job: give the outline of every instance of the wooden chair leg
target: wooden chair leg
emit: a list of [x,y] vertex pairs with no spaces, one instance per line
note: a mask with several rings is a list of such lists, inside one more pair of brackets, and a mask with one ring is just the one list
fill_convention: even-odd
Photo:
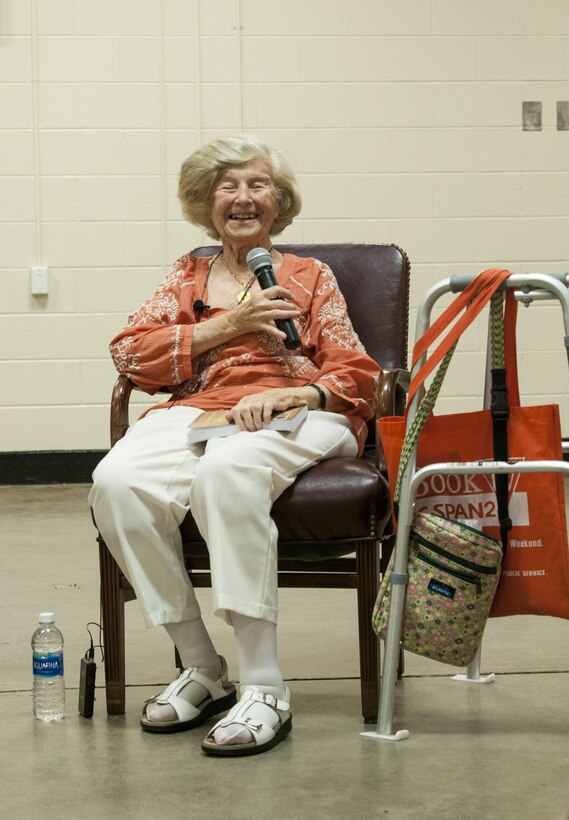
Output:
[[102,621],[104,640],[104,658],[107,714],[125,714],[125,644],[124,611],[125,596],[120,584],[120,571],[118,566],[101,537],[99,535],[99,555],[100,565]]
[[359,634],[362,714],[365,723],[375,723],[377,719],[379,699],[379,669],[380,659],[379,640],[372,629],[372,613],[377,594],[379,574],[378,545],[367,542],[359,542],[356,549],[357,587]]

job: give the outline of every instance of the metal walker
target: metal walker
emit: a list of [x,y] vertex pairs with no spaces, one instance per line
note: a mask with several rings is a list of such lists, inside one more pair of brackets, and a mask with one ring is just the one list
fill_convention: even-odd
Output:
[[[421,483],[431,475],[498,474],[514,474],[548,472],[560,472],[569,477],[569,463],[548,460],[520,462],[513,464],[498,461],[479,463],[436,463],[416,470],[416,446],[402,478],[401,493],[395,549],[389,620],[385,643],[378,718],[376,731],[360,733],[363,737],[387,741],[397,741],[410,737],[407,729],[394,730],[394,708],[403,614],[407,580],[408,547],[416,494]],[[504,282],[504,287],[515,290],[515,299],[528,307],[533,301],[557,298],[561,305],[565,330],[564,345],[569,359],[569,274],[536,274],[513,274]],[[426,292],[420,304],[417,318],[415,339],[419,340],[429,327],[432,309],[439,298],[445,294],[462,292],[474,279],[476,275],[457,275],[440,281]],[[483,677],[480,673],[481,647],[465,674],[454,675],[453,680],[478,684],[491,683],[495,678],[494,673]],[[418,391],[409,408],[407,429],[413,419],[424,391]],[[413,367],[412,377],[420,370],[426,358],[426,352]],[[564,451],[569,451],[569,446],[563,446]]]

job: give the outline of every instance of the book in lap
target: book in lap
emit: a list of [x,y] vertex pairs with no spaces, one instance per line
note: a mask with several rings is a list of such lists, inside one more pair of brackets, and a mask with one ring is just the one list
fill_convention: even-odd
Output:
[[[241,431],[234,422],[228,421],[225,417],[227,410],[214,410],[204,412],[191,423],[188,428],[188,443],[192,444],[205,441],[211,438],[229,436]],[[263,428],[286,432],[290,432],[296,430],[307,416],[308,409],[306,405],[290,408],[284,411],[276,411],[273,415],[271,421]]]

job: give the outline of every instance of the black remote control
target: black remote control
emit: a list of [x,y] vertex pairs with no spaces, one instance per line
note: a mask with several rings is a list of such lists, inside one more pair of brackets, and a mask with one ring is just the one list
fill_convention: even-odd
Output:
[[93,717],[95,693],[96,662],[91,658],[82,657],[81,661],[80,670],[79,697],[78,708],[81,715],[87,718]]

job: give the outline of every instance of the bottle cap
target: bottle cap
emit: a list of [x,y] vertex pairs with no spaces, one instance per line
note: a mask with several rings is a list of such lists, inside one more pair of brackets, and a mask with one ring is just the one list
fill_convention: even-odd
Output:
[[39,615],[39,623],[54,623],[55,619],[54,613],[52,612],[41,612]]

